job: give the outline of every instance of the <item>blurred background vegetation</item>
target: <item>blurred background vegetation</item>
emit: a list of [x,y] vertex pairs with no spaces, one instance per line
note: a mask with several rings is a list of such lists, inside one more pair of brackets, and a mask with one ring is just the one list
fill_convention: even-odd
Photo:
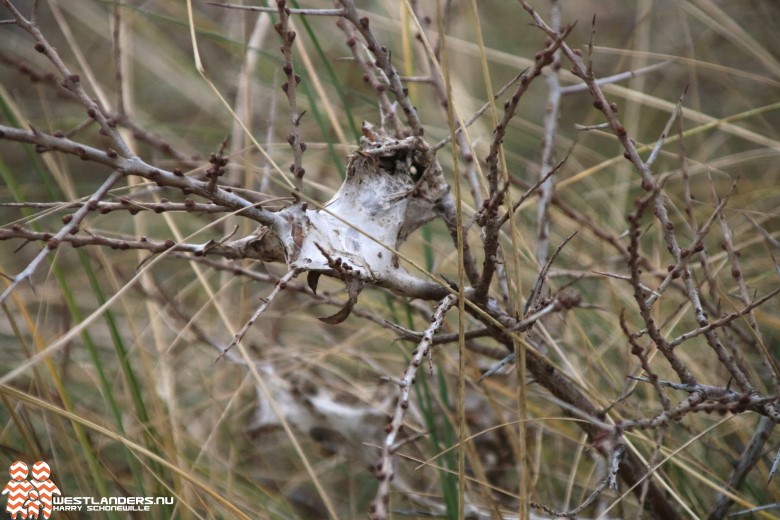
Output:
[[[325,302],[294,291],[284,292],[246,337],[260,373],[277,397],[309,393],[353,410],[365,429],[358,438],[314,423],[281,428],[249,367],[216,356],[274,285],[171,254],[129,285],[147,252],[65,247],[2,306],[0,378],[92,315],[91,322],[55,353],[8,381],[0,412],[0,462],[47,460],[65,496],[176,496],[176,506],[153,508],[150,518],[239,518],[307,518],[325,518],[324,501],[341,518],[364,518],[377,483],[370,468],[396,391],[379,377],[400,375],[413,347],[379,324],[355,314],[338,327],[322,324],[315,318],[333,313],[344,299],[343,284],[322,280]],[[662,63],[659,69],[604,87],[637,144],[654,143],[686,87],[683,122],[694,209],[701,223],[713,210],[708,174],[720,195],[742,176],[726,212],[749,287],[763,294],[779,285],[771,246],[747,215],[777,240],[780,175],[780,5],[774,0],[727,2],[711,0],[562,1],[564,23],[577,22],[568,44],[585,49],[595,14],[594,71],[599,78]],[[288,193],[195,67],[185,2],[50,0],[39,4],[36,22],[89,91],[118,109],[118,93],[136,129],[125,129],[127,140],[145,161],[168,169],[205,170],[208,154],[230,135],[227,183],[286,201]],[[573,281],[590,308],[576,310],[548,325],[556,348],[548,353],[603,407],[619,398],[636,363],[618,325],[620,310],[638,327],[629,284],[593,272],[627,273],[618,252],[553,205],[551,245],[581,230],[555,261],[551,283],[558,288]],[[324,202],[338,189],[348,154],[356,147],[362,121],[379,122],[378,106],[332,17],[294,17],[298,38],[294,57],[300,84],[307,194]],[[273,159],[284,167],[290,162],[289,123],[274,17],[193,2],[197,40],[207,77]],[[601,130],[582,132],[574,128],[604,121],[585,90],[563,96],[556,146],[559,160],[571,148],[569,160],[556,176],[556,196],[610,233],[620,236],[641,186],[615,137]],[[481,25],[492,85],[497,89],[530,65],[545,39],[516,1],[479,0],[479,21],[466,0],[448,1],[447,41],[457,112],[466,119],[487,100],[475,27]],[[721,417],[690,417],[667,432],[663,456],[679,449],[661,471],[677,504],[692,517],[704,517],[759,419],[744,413],[720,424]],[[577,429],[542,389],[529,386],[529,443],[534,501],[562,509],[578,504],[606,470]],[[67,132],[88,120],[83,107],[56,88],[55,70],[14,25],[0,25],[0,120],[4,125]],[[110,173],[101,166],[0,139],[0,202],[72,201],[91,194]],[[405,457],[425,461],[453,444],[458,359],[456,346],[436,347],[433,375],[421,372],[409,429],[431,433],[411,444]],[[145,212],[132,216],[122,212],[91,216],[80,232],[202,242],[254,230],[254,225],[233,216],[207,227],[217,216]],[[482,464],[492,489],[469,483],[473,501],[512,511],[517,483],[510,447],[516,426],[478,436],[468,454],[469,465]],[[510,176],[530,183],[537,179],[547,90],[541,77],[524,97],[504,142]],[[359,4],[404,76],[427,76],[426,60],[404,2],[368,1]],[[468,382],[471,433],[515,419],[513,370],[476,384],[494,360],[472,353]],[[415,511],[438,504],[452,516],[454,450],[415,471],[418,461],[400,458],[401,484],[426,500],[393,498],[398,510]],[[434,221],[404,244],[403,252],[433,272],[455,277],[456,251],[443,223]],[[362,293],[358,309],[416,330],[426,327],[425,306],[375,289]],[[686,239],[679,141],[672,137],[656,163],[655,173],[666,174],[672,217]],[[766,456],[735,496],[742,508],[780,501],[777,486],[766,481],[780,438],[775,431]],[[429,84],[409,82],[409,88],[431,143],[448,135],[446,114]],[[520,209],[519,284],[529,289],[537,272],[535,202]],[[0,207],[0,223],[56,232],[66,210]],[[682,355],[703,383],[727,384],[723,369],[703,342],[688,344]],[[39,244],[0,241],[0,271],[12,277],[39,251]],[[704,241],[718,275],[724,313],[738,308],[717,234]],[[663,300],[656,313],[673,337],[694,324],[678,295]],[[130,180],[111,194],[136,200],[183,200],[181,194]],[[768,348],[780,358],[777,300],[755,311]],[[650,389],[640,387],[619,412],[629,418],[660,409]],[[645,253],[661,270],[669,262],[659,230],[651,229],[643,240]],[[487,114],[469,129],[480,160],[487,154],[493,128]],[[628,495],[606,517],[635,517],[636,499]],[[238,266],[259,273],[284,274],[283,266],[241,262]],[[96,129],[86,127],[73,138],[101,147]],[[635,440],[643,456],[653,451],[655,439],[639,432]],[[436,2],[419,2],[436,33]],[[584,515],[591,518],[619,496],[608,494]],[[577,84],[565,63],[560,75],[564,86]],[[310,0],[300,7],[332,7],[330,2]],[[438,157],[452,179],[450,153]],[[91,314],[117,293],[119,298],[98,315]],[[757,366],[755,353],[744,352],[743,363]],[[533,4],[546,18],[550,6],[539,0]],[[672,372],[658,365],[660,377],[673,380]],[[33,1],[13,3],[29,14]],[[468,209],[482,203],[465,197]],[[83,518],[60,512],[56,518]]]

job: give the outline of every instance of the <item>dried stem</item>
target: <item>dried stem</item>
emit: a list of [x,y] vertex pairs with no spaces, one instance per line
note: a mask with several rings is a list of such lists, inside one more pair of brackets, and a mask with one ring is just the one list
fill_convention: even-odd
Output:
[[296,270],[290,270],[279,280],[269,296],[263,299],[261,304],[256,310],[250,318],[236,334],[229,344],[225,348],[218,357],[219,360],[224,356],[236,345],[240,342],[251,327],[268,308],[281,291],[285,289],[289,281],[300,273]]
[[277,9],[280,20],[273,26],[283,41],[280,49],[283,59],[283,69],[286,79],[281,86],[288,99],[291,127],[291,131],[286,138],[293,151],[293,162],[289,168],[294,177],[297,191],[302,192],[303,188],[303,177],[305,173],[302,157],[306,147],[300,136],[300,122],[305,112],[299,112],[297,97],[297,90],[302,78],[295,71],[292,52],[292,47],[297,35],[290,25],[290,15],[291,11],[287,6],[286,0],[277,0]]
[[[546,79],[548,90],[548,96],[544,119],[544,131],[542,145],[542,153],[541,168],[539,173],[540,179],[544,179],[540,186],[540,195],[537,207],[537,244],[536,257],[538,265],[544,265],[547,260],[550,226],[550,222],[548,213],[553,191],[553,181],[551,174],[560,167],[555,165],[555,151],[561,95],[559,72],[561,65],[561,53],[559,48],[553,52],[551,67]],[[561,5],[559,0],[551,0],[551,27],[558,34],[561,28]]]
[[388,89],[394,96],[401,108],[414,135],[420,137],[424,136],[424,129],[416,110],[408,96],[408,90],[402,83],[400,75],[391,62],[389,50],[380,44],[370,28],[370,23],[368,17],[361,17],[358,12],[353,0],[338,0],[343,7],[345,12],[344,16],[361,34],[365,40],[367,48],[376,58],[376,64],[384,73],[388,81]]
[[373,520],[386,520],[389,516],[389,504],[391,483],[395,474],[394,465],[394,457],[398,435],[402,432],[405,414],[409,406],[411,391],[416,379],[417,370],[431,350],[433,337],[439,329],[448,310],[458,301],[454,295],[449,295],[439,302],[431,319],[431,323],[424,332],[419,344],[412,354],[412,359],[401,379],[395,380],[400,388],[400,394],[391,421],[385,428],[386,435],[382,448],[382,454],[379,462],[376,467],[376,474],[379,484],[375,497],[372,502],[369,517]]
[[54,235],[47,239],[46,245],[27,266],[24,270],[14,277],[13,281],[0,295],[0,303],[1,305],[14,289],[23,281],[31,277],[33,273],[37,270],[46,257],[53,251],[57,249],[62,240],[78,232],[80,224],[91,210],[92,206],[102,199],[108,192],[114,184],[118,182],[123,176],[121,171],[115,170],[94,193],[86,204],[78,210],[66,221],[61,229]]

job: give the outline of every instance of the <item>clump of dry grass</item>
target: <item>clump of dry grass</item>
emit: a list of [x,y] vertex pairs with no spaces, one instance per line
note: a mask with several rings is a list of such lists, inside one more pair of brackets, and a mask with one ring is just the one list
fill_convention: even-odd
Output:
[[[0,374],[6,460],[48,460],[59,488],[69,496],[175,496],[175,506],[152,508],[152,518],[388,518],[392,512],[460,517],[717,518],[779,502],[772,478],[777,466],[780,377],[777,341],[777,98],[780,64],[772,54],[774,2],[748,9],[699,0],[681,4],[520,2],[371,3],[359,7],[346,0],[248,9],[204,4],[142,6],[54,1],[36,8],[4,0],[0,138],[0,218],[4,360]],[[296,222],[330,226],[346,236],[370,222],[357,218],[316,220],[320,206],[333,196],[349,168],[404,177],[407,187],[381,202],[414,204],[417,212],[385,244],[354,235],[388,255],[382,262],[364,259],[308,234]],[[412,278],[398,277],[388,265],[398,264]]]

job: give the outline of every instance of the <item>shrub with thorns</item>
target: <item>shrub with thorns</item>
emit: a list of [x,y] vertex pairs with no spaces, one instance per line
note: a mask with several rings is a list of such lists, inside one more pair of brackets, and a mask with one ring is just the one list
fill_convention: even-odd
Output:
[[[771,428],[780,422],[780,369],[755,312],[780,293],[777,282],[761,287],[749,284],[727,211],[740,180],[722,194],[710,179],[711,212],[701,223],[694,216],[685,149],[679,153],[687,221],[673,219],[672,175],[652,169],[677,124],[682,146],[685,97],[681,97],[648,156],[627,129],[604,87],[628,75],[600,80],[594,72],[595,21],[585,53],[569,42],[573,26],[561,24],[561,5],[555,0],[550,24],[525,0],[519,3],[543,40],[529,67],[495,93],[496,101],[509,91],[500,114],[491,100],[471,118],[462,117],[450,101],[451,87],[442,64],[447,44],[444,21],[433,31],[416,1],[408,3],[429,75],[406,77],[371,19],[350,0],[339,0],[333,9],[293,8],[284,0],[267,9],[221,4],[228,16],[242,16],[241,9],[273,14],[289,115],[290,174],[277,167],[264,150],[286,190],[271,196],[224,180],[229,157],[224,139],[205,166],[132,120],[123,106],[110,107],[91,88],[17,1],[2,0],[10,24],[26,32],[33,47],[49,64],[24,65],[30,80],[45,78],[44,91],[81,106],[87,122],[70,132],[50,131],[25,124],[0,124],[1,141],[19,143],[44,156],[75,156],[107,174],[98,190],[65,202],[16,202],[5,207],[60,215],[62,226],[48,229],[26,216],[0,226],[0,240],[39,245],[37,254],[5,284],[0,300],[5,309],[55,252],[69,246],[149,252],[137,269],[143,273],[164,257],[251,278],[272,289],[238,331],[215,339],[193,324],[196,337],[249,371],[265,372],[274,388],[257,385],[260,407],[288,401],[289,407],[256,421],[303,431],[333,432],[372,467],[379,484],[367,512],[372,519],[386,519],[398,505],[391,492],[403,491],[408,502],[435,514],[449,512],[401,469],[428,431],[412,395],[421,368],[443,344],[460,342],[470,354],[456,378],[480,381],[466,388],[485,403],[497,397],[483,391],[512,364],[518,365],[519,403],[506,396],[505,412],[522,426],[508,453],[517,487],[499,494],[475,454],[471,434],[477,425],[518,430],[510,417],[487,426],[462,402],[462,416],[451,418],[459,433],[456,447],[470,461],[455,470],[461,482],[460,507],[474,518],[507,515],[506,511],[572,517],[632,495],[637,513],[660,519],[683,518],[685,508],[665,489],[661,466],[674,454],[666,441],[677,423],[696,429],[695,416],[753,414],[762,418],[726,483],[735,490],[768,453]],[[355,407],[358,417],[371,417],[372,427],[338,420],[343,409],[324,404],[317,391],[283,378],[276,369],[252,358],[245,339],[286,291],[335,311],[319,320],[332,327],[349,320],[367,320],[416,345],[402,374],[379,366],[384,394],[373,407]],[[343,181],[329,201],[310,195],[301,90],[306,79],[297,56],[304,16],[330,18],[345,35],[344,49],[376,98],[380,113],[375,123],[366,122],[346,164]],[[567,63],[586,90],[602,122],[577,127],[585,132],[607,131],[619,142],[640,193],[626,222],[627,232],[619,237],[556,194],[553,187],[570,165],[553,157],[562,94],[560,76]],[[599,478],[577,506],[533,486],[528,423],[535,419],[530,402],[543,394],[579,429],[587,445],[604,463]],[[615,377],[625,380],[620,393],[597,396],[553,344],[550,329],[567,326],[566,318],[574,312],[609,312],[623,333],[622,346],[636,361]],[[201,244],[189,239],[122,235],[90,229],[100,216],[122,212],[249,222]],[[538,180],[526,180],[506,162],[505,140],[531,88],[541,88],[539,78],[547,78],[548,100]],[[440,220],[463,255],[459,272],[443,274],[426,269],[402,246],[426,224]],[[520,273],[515,253],[519,210],[538,195],[536,272]],[[563,284],[552,279],[563,256],[595,240],[616,255],[612,265],[581,270]],[[409,82],[427,89],[455,122],[449,136],[435,144],[428,140],[424,116],[411,100]],[[366,289],[383,292],[388,300],[411,302],[410,313],[430,320],[421,330],[391,322],[357,300]],[[579,284],[593,276],[617,278],[631,290],[631,308],[606,309]],[[477,160],[469,126],[490,109],[493,119],[484,161]],[[718,371],[703,378],[684,351],[695,344],[717,360]],[[469,183],[476,211],[470,211],[451,187],[459,174]],[[554,214],[580,229],[548,251],[556,239]],[[129,134],[171,159],[143,158],[127,141]],[[438,151],[452,145],[464,168],[452,173]],[[656,438],[649,460],[633,444],[641,431]],[[709,518],[723,518],[731,500],[725,490],[713,503]],[[240,263],[283,264],[284,276],[248,269]],[[346,300],[320,288],[322,277],[337,281],[345,289]],[[463,334],[446,332],[447,317],[457,306]],[[653,252],[647,236],[659,231],[667,251]],[[716,266],[708,243],[722,243],[722,261]],[[120,195],[120,186],[140,184],[146,188]],[[0,377],[4,385],[15,383],[22,371]],[[3,54],[3,63],[17,67],[24,60]],[[725,283],[722,272],[737,290],[721,297]],[[384,430],[372,426],[377,414],[388,421]],[[52,357],[66,342],[61,340],[45,350]],[[756,225],[756,234],[773,241],[774,235]],[[56,83],[44,72],[53,66]],[[681,334],[672,322],[689,326]],[[522,294],[526,276],[532,290]],[[293,280],[305,273],[306,286]]]

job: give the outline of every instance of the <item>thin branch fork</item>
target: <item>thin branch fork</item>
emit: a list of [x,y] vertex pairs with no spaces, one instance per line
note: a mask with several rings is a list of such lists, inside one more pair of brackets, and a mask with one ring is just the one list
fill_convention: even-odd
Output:
[[22,281],[30,278],[44,260],[52,251],[56,250],[63,239],[75,232],[78,232],[79,225],[90,211],[90,204],[95,204],[105,196],[115,183],[119,181],[123,176],[121,171],[115,170],[90,198],[87,204],[74,213],[70,219],[64,224],[60,231],[47,240],[46,245],[21,273],[19,273],[0,295],[0,305]]
[[[499,194],[499,151],[510,122],[516,111],[522,96],[527,90],[533,80],[540,75],[543,68],[554,62],[554,54],[563,44],[573,26],[569,26],[560,33],[554,36],[551,43],[544,49],[536,54],[536,60],[534,65],[527,73],[523,75],[512,97],[506,101],[502,118],[495,128],[486,162],[489,168],[488,176],[489,194],[491,200]],[[479,282],[476,286],[475,300],[479,302],[485,301],[497,264],[497,256],[499,232],[500,227],[499,222],[495,215],[497,208],[497,204],[486,209],[491,213],[486,214],[486,222],[483,243],[485,251],[485,259],[483,263],[483,269]]]
[[[58,246],[66,243],[75,248],[87,246],[98,246],[107,247],[114,250],[133,250],[148,251],[153,254],[158,254],[168,250],[189,254],[199,257],[210,255],[232,260],[243,259],[250,259],[264,261],[281,261],[283,258],[280,251],[278,259],[273,256],[273,251],[257,248],[255,242],[262,238],[257,235],[251,235],[232,241],[217,241],[211,240],[203,244],[195,244],[177,243],[172,240],[156,240],[145,237],[111,237],[94,234],[85,229],[85,234],[79,234],[75,235],[68,233],[58,239]],[[29,241],[40,241],[48,243],[55,237],[52,233],[32,231],[15,224],[11,229],[0,228],[0,241],[12,239],[23,239]]]
[[51,46],[40,30],[36,23],[25,18],[13,4],[10,0],[2,0],[7,9],[11,12],[18,26],[30,34],[35,41],[35,49],[46,56],[56,67],[63,77],[62,86],[75,94],[87,110],[88,116],[98,122],[101,128],[101,133],[109,138],[117,150],[117,154],[130,159],[134,155],[117,130],[116,120],[109,116],[108,107],[102,107],[89,96],[81,84],[79,75],[72,72],[62,60],[54,47]]
[[232,211],[241,211],[242,215],[269,226],[280,223],[279,217],[273,213],[257,207],[252,203],[219,186],[214,192],[209,191],[208,183],[185,176],[176,169],[172,172],[154,167],[135,156],[129,158],[123,157],[112,149],[102,150],[62,137],[48,135],[36,130],[29,131],[0,125],[0,139],[37,145],[36,150],[40,152],[54,150],[77,156],[83,160],[95,162],[109,167],[124,174],[142,177],[160,186],[180,189],[182,193],[198,195]]
[[370,23],[368,17],[361,17],[358,12],[353,0],[338,0],[345,12],[344,16],[361,34],[365,40],[367,48],[376,58],[376,64],[385,74],[389,82],[388,89],[392,92],[400,106],[414,135],[420,137],[424,135],[424,129],[418,114],[409,97],[398,72],[391,62],[389,52],[386,47],[381,45],[370,28]]
[[262,303],[244,325],[236,334],[228,346],[226,346],[217,359],[218,360],[225,356],[230,350],[242,340],[248,331],[257,320],[268,308],[281,291],[285,289],[288,282],[298,275],[300,271],[294,269],[287,272],[277,283],[272,291],[267,298],[262,299]]
[[[573,65],[572,72],[583,80],[588,86],[594,101],[594,106],[604,114],[613,133],[617,136],[625,151],[625,157],[633,163],[642,177],[642,188],[655,195],[651,198],[654,202],[654,213],[661,224],[664,238],[672,255],[679,261],[681,252],[663,197],[648,165],[642,161],[632,140],[618,119],[615,106],[610,105],[594,77],[590,60],[586,65],[581,56],[581,52],[576,52],[563,42],[561,49]],[[704,334],[710,346],[741,388],[751,394],[755,393],[754,387],[745,374],[736,364],[714,331],[710,331]],[[697,322],[701,326],[707,325],[708,321],[702,305],[700,296],[688,269],[684,269],[682,275],[687,295],[693,306]],[[671,361],[676,358],[658,329],[654,326],[652,318],[644,303],[638,301],[643,317],[654,340],[667,359]],[[531,15],[538,27],[545,31],[552,39],[559,35],[547,25],[526,0],[520,0],[521,4]],[[672,365],[684,383],[694,383],[693,377],[683,363],[679,362]],[[765,407],[766,414],[773,417],[780,416],[780,412],[772,403],[767,403]],[[638,250],[638,244],[634,244],[635,238],[632,233],[632,243]],[[637,298],[642,300],[641,291],[637,290]],[[633,281],[638,284],[638,276],[632,276]],[[632,272],[638,270],[632,264]]]

